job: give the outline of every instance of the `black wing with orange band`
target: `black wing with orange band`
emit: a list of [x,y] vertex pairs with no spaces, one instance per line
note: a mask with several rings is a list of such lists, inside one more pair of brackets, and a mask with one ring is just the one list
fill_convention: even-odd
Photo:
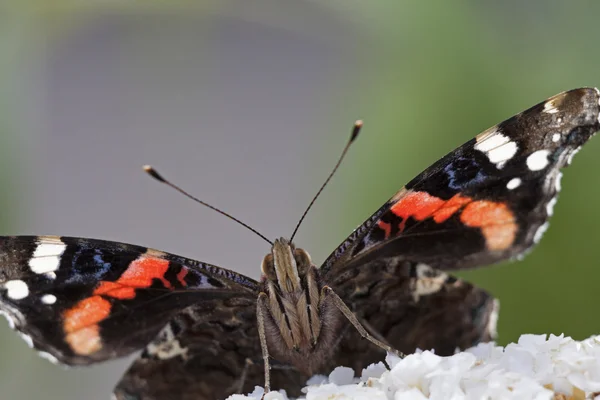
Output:
[[436,269],[458,269],[482,266],[521,255],[537,242],[545,230],[560,188],[561,168],[569,164],[572,157],[599,128],[599,91],[594,88],[581,88],[561,93],[487,130],[439,160],[406,185],[332,253],[321,268],[333,276],[341,269],[365,264],[376,259],[395,258],[424,263]]
[[32,346],[64,364],[83,365],[123,356],[145,347],[174,316],[190,305],[201,303],[209,311],[212,302],[222,302],[225,298],[246,297],[254,301],[258,284],[251,279],[222,268],[143,247],[107,241],[53,236],[0,237],[0,310]]

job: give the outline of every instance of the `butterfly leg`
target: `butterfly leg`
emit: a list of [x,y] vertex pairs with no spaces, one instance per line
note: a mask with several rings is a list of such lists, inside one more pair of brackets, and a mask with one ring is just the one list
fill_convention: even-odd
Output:
[[330,299],[338,310],[343,314],[360,334],[361,336],[382,349],[399,357],[403,358],[405,355],[387,344],[376,338],[367,331],[360,322],[352,311],[348,307],[340,297],[336,294],[332,288],[328,286],[324,286],[322,289],[322,293],[321,298],[325,300]]
[[251,367],[255,365],[255,364],[251,359],[247,358],[246,358],[243,369],[238,380],[234,384],[229,387],[228,391],[234,393],[242,393],[247,377],[248,373],[248,371]]
[[257,309],[257,321],[259,334],[259,338],[261,347],[264,365],[264,371],[265,381],[263,399],[265,394],[270,391],[270,373],[269,354],[267,344],[266,334],[265,329],[265,317],[264,313],[268,306],[265,302],[268,302],[268,297],[266,293],[262,292],[258,294]]

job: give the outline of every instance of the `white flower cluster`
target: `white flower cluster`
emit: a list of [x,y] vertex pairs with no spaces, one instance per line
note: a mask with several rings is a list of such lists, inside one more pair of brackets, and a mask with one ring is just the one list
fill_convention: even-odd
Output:
[[[403,359],[390,355],[385,359],[392,370],[387,370],[382,363],[374,364],[364,369],[360,378],[355,378],[351,368],[337,367],[328,377],[316,376],[310,379],[304,391],[306,400],[345,400],[350,399],[371,400],[478,399],[571,399],[575,400],[593,399],[596,393],[600,394],[600,337],[594,337],[578,342],[569,337],[550,335],[522,335],[517,343],[512,343],[505,347],[496,346],[492,343],[482,344],[449,357],[440,357],[429,351],[418,352]],[[247,396],[241,395],[230,396],[228,400],[260,399],[264,390],[257,386],[255,391]],[[265,395],[265,400],[288,400],[284,392],[272,392]]]

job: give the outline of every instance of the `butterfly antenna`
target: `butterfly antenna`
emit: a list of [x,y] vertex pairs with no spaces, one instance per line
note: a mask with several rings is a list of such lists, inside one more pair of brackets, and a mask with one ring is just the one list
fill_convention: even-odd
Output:
[[243,226],[257,235],[267,242],[272,246],[274,243],[265,236],[247,224],[227,213],[197,198],[188,193],[176,185],[167,180],[161,175],[150,165],[145,165],[143,168],[145,172],[158,181],[167,185],[189,198],[198,203],[211,209]]
[[363,120],[357,120],[354,124],[352,129],[350,138],[343,150],[336,164],[331,172],[325,181],[311,201],[298,222],[290,238],[290,242],[292,242],[299,228],[309,211],[312,207],[315,202],[331,179],[339,167],[350,147],[357,137],[363,125]]

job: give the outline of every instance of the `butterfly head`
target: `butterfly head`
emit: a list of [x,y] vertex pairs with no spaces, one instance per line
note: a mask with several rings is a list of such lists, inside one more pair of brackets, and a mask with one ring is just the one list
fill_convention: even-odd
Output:
[[266,255],[263,260],[261,269],[264,277],[272,282],[277,283],[282,292],[287,293],[295,292],[301,289],[301,280],[312,263],[310,256],[305,250],[295,247],[295,245],[284,238],[280,238],[275,240],[270,253]]

